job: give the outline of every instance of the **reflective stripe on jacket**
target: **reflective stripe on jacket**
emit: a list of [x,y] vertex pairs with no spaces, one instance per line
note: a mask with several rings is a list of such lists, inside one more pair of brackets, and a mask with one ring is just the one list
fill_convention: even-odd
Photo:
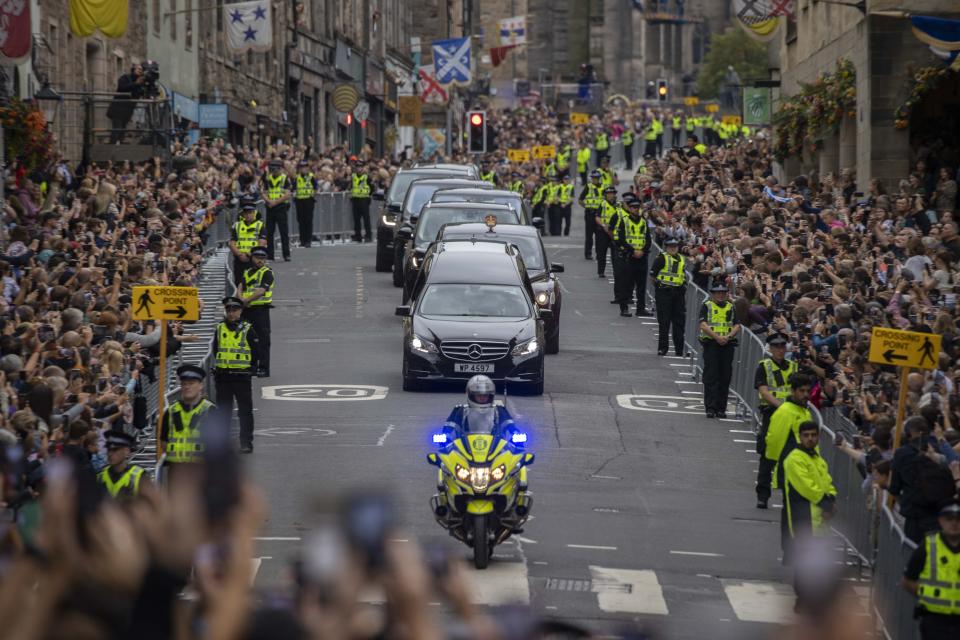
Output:
[[179,400],[168,408],[168,438],[166,446],[167,460],[174,463],[191,462],[199,462],[203,448],[200,430],[202,420],[214,407],[213,403],[206,399],[202,400],[188,412]]
[[685,280],[685,257],[679,254],[675,257],[667,253],[662,254],[664,261],[664,267],[656,274],[656,281],[661,284],[671,287],[678,287],[683,285]]
[[925,563],[919,578],[918,602],[927,612],[949,615],[960,616],[960,552],[953,553],[938,532],[929,534],[925,537],[926,553]]
[[250,326],[247,322],[241,322],[238,331],[231,331],[223,321],[218,325],[218,350],[216,354],[214,367],[218,369],[237,370],[244,370],[252,367],[252,350],[247,337]]

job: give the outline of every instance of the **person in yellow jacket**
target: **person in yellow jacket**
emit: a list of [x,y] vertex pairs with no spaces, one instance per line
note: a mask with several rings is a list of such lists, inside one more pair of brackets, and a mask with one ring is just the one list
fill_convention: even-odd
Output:
[[579,148],[576,155],[577,171],[581,179],[581,184],[587,185],[587,173],[588,165],[592,155],[592,150],[588,147]]
[[111,429],[104,433],[107,458],[109,465],[98,473],[97,480],[104,488],[109,496],[120,501],[125,501],[137,497],[143,487],[150,483],[149,477],[141,466],[130,464],[129,459],[132,448],[135,444],[135,437],[121,430]]
[[941,530],[926,535],[923,543],[917,546],[907,563],[902,582],[902,587],[918,598],[918,609],[920,617],[920,637],[924,640],[960,638],[960,504],[955,500],[944,505],[939,512],[938,522]]
[[796,447],[799,437],[798,427],[801,423],[813,420],[813,416],[807,405],[813,381],[810,375],[803,373],[794,373],[788,380],[791,390],[790,395],[773,413],[770,419],[765,439],[765,457],[775,465],[773,487],[782,487],[783,477],[782,460]]
[[[783,553],[783,564],[791,564],[797,542],[808,538],[825,536],[828,532],[828,522],[836,513],[837,490],[833,484],[826,461],[820,456],[818,447],[820,430],[819,425],[811,420],[798,424],[799,443],[784,460],[784,500],[782,521],[787,529]],[[798,603],[802,604],[806,598],[802,590],[797,586]]]

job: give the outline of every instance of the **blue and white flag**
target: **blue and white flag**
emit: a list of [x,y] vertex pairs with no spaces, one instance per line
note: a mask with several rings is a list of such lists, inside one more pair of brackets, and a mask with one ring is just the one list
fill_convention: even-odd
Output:
[[526,16],[518,16],[501,20],[498,24],[500,46],[519,45],[526,44],[527,40],[526,33]]
[[271,9],[270,0],[255,0],[223,5],[223,21],[226,27],[226,40],[228,49],[231,53],[238,54],[243,53],[249,50],[261,52],[271,49],[273,44]]
[[919,39],[929,45],[931,51],[948,65],[955,69],[960,70],[960,20],[918,15],[910,17],[914,35]]
[[458,83],[463,84],[469,84],[472,79],[471,52],[471,42],[469,37],[465,38],[451,39],[433,42],[432,47],[434,67],[437,81],[443,85]]

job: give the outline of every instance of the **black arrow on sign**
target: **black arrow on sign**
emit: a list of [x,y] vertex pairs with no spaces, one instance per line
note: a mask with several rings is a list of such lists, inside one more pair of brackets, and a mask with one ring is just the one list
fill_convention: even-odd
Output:
[[909,356],[897,354],[891,349],[889,349],[882,354],[884,358],[887,362],[892,362],[896,360],[907,360]]
[[178,319],[182,319],[188,312],[186,308],[179,304],[176,308],[165,308],[164,311],[165,314],[175,314]]

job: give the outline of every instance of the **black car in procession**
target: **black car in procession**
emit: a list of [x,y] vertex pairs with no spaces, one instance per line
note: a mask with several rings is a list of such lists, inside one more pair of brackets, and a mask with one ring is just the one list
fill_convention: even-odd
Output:
[[431,381],[464,381],[477,374],[484,374],[503,384],[513,393],[542,394],[544,386],[544,347],[543,320],[549,318],[550,310],[538,309],[533,300],[533,293],[520,252],[510,244],[467,241],[438,242],[425,262],[413,305],[397,307],[396,314],[404,318],[402,375],[404,391],[414,391]]
[[505,204],[521,211],[521,218],[522,224],[531,225],[541,230],[545,222],[541,217],[532,217],[532,212],[526,200],[519,194],[509,190],[493,188],[485,189],[461,188],[439,190],[433,195],[431,202],[443,203],[456,202],[483,202],[495,204]]
[[378,219],[377,232],[376,271],[381,272],[391,271],[394,263],[394,242],[395,232],[406,194],[409,187],[415,180],[429,178],[464,178],[475,179],[470,175],[469,167],[465,167],[461,170],[455,166],[451,167],[432,167],[402,169],[395,175],[385,196],[383,210]]
[[[397,223],[401,226],[408,223],[412,226],[416,224],[417,218],[423,206],[428,203],[433,195],[441,189],[453,189],[467,187],[481,189],[493,189],[489,183],[464,177],[445,177],[418,179],[411,183],[407,190],[400,214],[396,219]],[[394,240],[393,285],[399,287],[403,285],[403,260],[406,249],[405,242]]]
[[534,293],[534,299],[539,309],[549,309],[552,317],[544,322],[544,328],[546,343],[545,349],[547,354],[559,353],[560,322],[560,313],[562,301],[562,287],[556,274],[564,272],[564,264],[549,262],[539,232],[535,228],[523,225],[506,225],[489,228],[486,224],[463,223],[445,225],[438,234],[437,243],[452,240],[473,240],[481,242],[497,242],[515,245],[520,250]]
[[404,303],[408,301],[413,284],[426,251],[435,240],[443,224],[470,222],[483,222],[489,216],[495,216],[495,224],[521,224],[518,212],[508,206],[483,203],[459,203],[428,204],[423,207],[414,228],[407,225],[401,226],[397,233],[398,239],[405,242],[405,250],[402,269],[403,295],[402,299]]

